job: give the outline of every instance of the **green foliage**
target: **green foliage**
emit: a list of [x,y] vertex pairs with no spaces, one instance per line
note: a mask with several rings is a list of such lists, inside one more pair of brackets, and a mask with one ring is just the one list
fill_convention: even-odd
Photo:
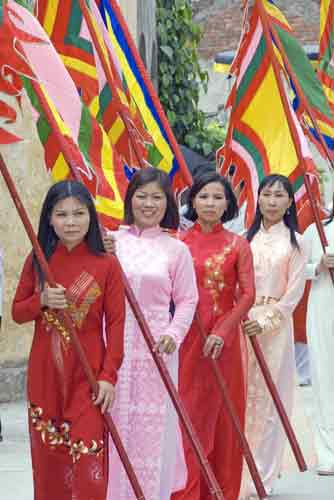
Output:
[[178,142],[186,145],[195,151],[205,156],[209,155],[222,145],[221,138],[224,134],[222,128],[217,126],[207,127],[204,113],[198,107],[201,88],[207,92],[208,73],[202,70],[199,63],[197,50],[201,37],[201,28],[192,21],[192,10],[189,0],[157,0],[157,29],[159,52],[159,96],[171,126]]
[[35,11],[34,10],[34,6],[35,2],[34,0],[15,0],[16,2],[17,3],[21,5],[31,12]]

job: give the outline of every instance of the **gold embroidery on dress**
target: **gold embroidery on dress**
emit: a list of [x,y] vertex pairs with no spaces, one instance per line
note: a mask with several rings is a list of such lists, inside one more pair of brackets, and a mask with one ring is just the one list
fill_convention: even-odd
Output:
[[90,447],[87,447],[82,440],[78,440],[71,444],[69,453],[72,457],[73,463],[76,463],[80,459],[82,455],[94,455],[99,456],[99,454],[103,452],[104,445],[102,440],[97,441],[93,440]]
[[[98,283],[95,278],[85,271],[80,274],[80,275],[67,291],[66,294],[69,304],[66,310],[69,314],[76,327],[81,328],[84,321],[89,311],[90,307],[102,293]],[[42,312],[46,323],[46,330],[48,331],[54,328],[56,332],[60,334],[64,350],[67,350],[71,342],[71,338],[70,334],[56,314],[50,310],[46,310]]]
[[93,276],[85,271],[83,271],[78,278],[67,291],[66,295],[69,301],[68,311],[77,327],[80,329],[89,311],[90,307],[102,293],[99,285]]
[[52,420],[43,420],[42,416],[44,412],[42,408],[32,404],[29,404],[30,416],[32,425],[36,431],[40,432],[43,443],[51,447],[51,449],[55,449],[60,446],[63,446],[69,450],[69,454],[72,458],[73,464],[79,461],[82,455],[86,455],[88,454],[97,456],[103,452],[104,444],[102,440],[92,440],[90,448],[86,445],[83,440],[79,440],[72,442],[70,435],[71,428],[69,422],[64,422],[57,427]]
[[58,427],[55,426],[51,419],[47,420],[43,420],[42,416],[43,412],[42,408],[38,407],[34,405],[30,404],[29,407],[30,411],[30,415],[33,427],[39,432],[41,433],[41,437],[44,444],[48,445],[52,448],[63,445],[63,446],[68,447],[71,443],[69,434],[70,430],[70,425],[68,422],[64,422]]
[[231,251],[233,244],[232,244],[225,247],[222,253],[212,255],[212,256],[207,259],[204,264],[205,268],[204,283],[204,287],[210,290],[214,305],[213,306],[213,311],[216,316],[222,313],[219,303],[219,298],[222,291],[225,285],[224,281],[224,277],[222,267],[225,261],[226,257]]
[[48,331],[52,329],[52,326],[56,331],[56,332],[60,334],[62,340],[62,344],[66,351],[71,342],[71,338],[70,334],[55,313],[50,310],[46,310],[44,311],[43,312],[44,319],[46,322],[46,330]]

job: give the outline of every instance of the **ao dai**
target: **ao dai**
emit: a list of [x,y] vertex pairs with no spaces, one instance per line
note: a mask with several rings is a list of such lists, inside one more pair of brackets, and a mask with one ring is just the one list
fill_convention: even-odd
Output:
[[[257,320],[263,329],[263,334],[257,337],[270,371],[278,390],[288,416],[291,417],[295,386],[294,382],[295,370],[292,314],[302,295],[305,286],[306,254],[305,248],[300,237],[296,234],[300,249],[293,246],[290,239],[290,230],[281,222],[272,226],[267,230],[262,226],[251,242],[255,271],[256,302],[249,315],[250,319]],[[246,419],[246,433],[267,493],[271,490],[273,482],[279,475],[284,449],[285,437],[280,421],[251,346],[249,346],[248,383],[248,395]],[[244,489],[247,493],[255,491],[247,472]]]
[[[128,454],[144,492],[147,500],[169,500],[172,492],[182,487],[185,483],[186,475],[181,436],[176,414],[139,327],[129,305],[127,305],[125,336],[125,357],[119,376],[116,401],[113,416]],[[185,244],[158,227],[141,231],[134,227],[122,229],[116,233],[116,248],[117,254],[153,336],[157,342],[161,335],[171,335],[179,347],[191,324],[197,302],[197,288],[191,255]],[[131,500],[135,498],[117,454],[111,444],[110,469],[109,500]],[[163,357],[176,386],[178,378],[178,349],[174,354]],[[171,303],[175,313],[171,316]]]

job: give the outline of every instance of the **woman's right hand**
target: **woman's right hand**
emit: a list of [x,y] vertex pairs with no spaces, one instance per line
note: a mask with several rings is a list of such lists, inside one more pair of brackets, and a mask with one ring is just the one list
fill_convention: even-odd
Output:
[[41,303],[42,307],[47,307],[51,309],[66,309],[68,306],[67,300],[65,294],[66,290],[62,285],[57,285],[57,287],[53,287],[45,286],[45,287],[41,294]]
[[116,252],[116,240],[115,238],[110,231],[109,232],[105,232],[103,235],[103,242],[107,253],[111,254],[115,254]]
[[263,330],[258,321],[254,320],[245,320],[242,325],[244,333],[249,336],[258,335],[263,333]]
[[320,274],[320,273],[328,270],[334,268],[334,254],[324,254],[321,259],[316,269],[316,274]]

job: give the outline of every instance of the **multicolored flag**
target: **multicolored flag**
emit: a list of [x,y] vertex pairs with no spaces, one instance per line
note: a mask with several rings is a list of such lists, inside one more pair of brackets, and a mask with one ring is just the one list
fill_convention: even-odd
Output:
[[[142,152],[142,157],[146,163],[166,171],[174,182],[175,187],[180,188],[190,181],[189,173],[177,145],[172,145],[168,125],[161,116],[160,103],[154,97],[143,72],[143,66],[138,65],[133,40],[129,40],[129,34],[126,29],[126,25],[116,2],[99,1],[97,6],[94,0],[85,1],[85,8],[94,27],[93,38],[78,0],[69,0],[66,4],[66,8],[60,7],[60,1],[39,0],[39,18],[64,62],[84,100],[105,130],[112,144],[130,168],[139,166],[128,132],[121,115],[125,113],[130,124],[132,140],[135,139]],[[113,82],[108,81],[99,52],[99,48],[113,78]],[[122,113],[119,112],[119,99],[122,104]]]
[[[326,156],[319,138],[319,132],[325,141],[332,155],[334,151],[334,115],[331,109],[323,88],[319,80],[305,51],[296,39],[290,26],[284,15],[275,4],[273,0],[261,0],[265,10],[270,28],[277,57],[290,80],[290,91],[293,95],[293,105],[300,122],[308,136],[319,150],[320,154]],[[281,45],[282,51],[275,43],[275,35],[277,35]],[[310,112],[314,118],[316,125],[311,121]],[[285,63],[285,57],[288,62],[289,68]],[[298,89],[296,82],[298,82]]]
[[[38,38],[30,35],[15,25],[11,20],[17,15],[10,8],[5,0],[0,0],[0,92],[10,96],[19,98],[22,88],[22,84],[18,75],[24,74],[32,77],[32,72],[28,63],[20,57],[15,47],[15,42],[38,43],[42,41]],[[6,102],[0,98],[0,118],[3,125],[0,124],[0,144],[10,144],[21,140],[21,138],[15,135],[5,128],[5,125],[15,122],[16,118],[16,111]]]
[[320,0],[320,25],[319,48],[319,56],[318,77],[321,82],[328,101],[334,113],[334,0]]
[[[254,218],[258,186],[264,176],[274,173],[278,173],[287,176],[293,184],[298,208],[302,207],[305,201],[304,170],[316,180],[316,172],[304,133],[290,102],[287,98],[287,110],[284,106],[269,49],[259,14],[255,4],[249,23],[249,29],[245,28],[236,58],[232,66],[236,79],[228,102],[232,109],[226,141],[223,147],[218,153],[218,160],[223,174],[232,177],[235,188],[243,186],[240,203],[247,203],[246,228]],[[280,76],[285,79],[283,70]],[[285,88],[289,82],[285,80]]]
[[123,215],[123,200],[117,183],[117,172],[122,170],[117,154],[113,152],[106,133],[82,101],[73,82],[51,43],[37,19],[26,10],[13,2],[10,2],[14,12],[20,16],[20,26],[24,27],[25,31],[39,37],[43,41],[42,45],[22,43],[16,48],[29,64],[33,73],[28,78],[24,78],[23,82],[34,111],[38,133],[44,147],[46,164],[55,181],[75,176],[78,171],[82,179],[94,196],[97,210],[101,214],[103,223],[108,227],[114,227],[122,221]]

